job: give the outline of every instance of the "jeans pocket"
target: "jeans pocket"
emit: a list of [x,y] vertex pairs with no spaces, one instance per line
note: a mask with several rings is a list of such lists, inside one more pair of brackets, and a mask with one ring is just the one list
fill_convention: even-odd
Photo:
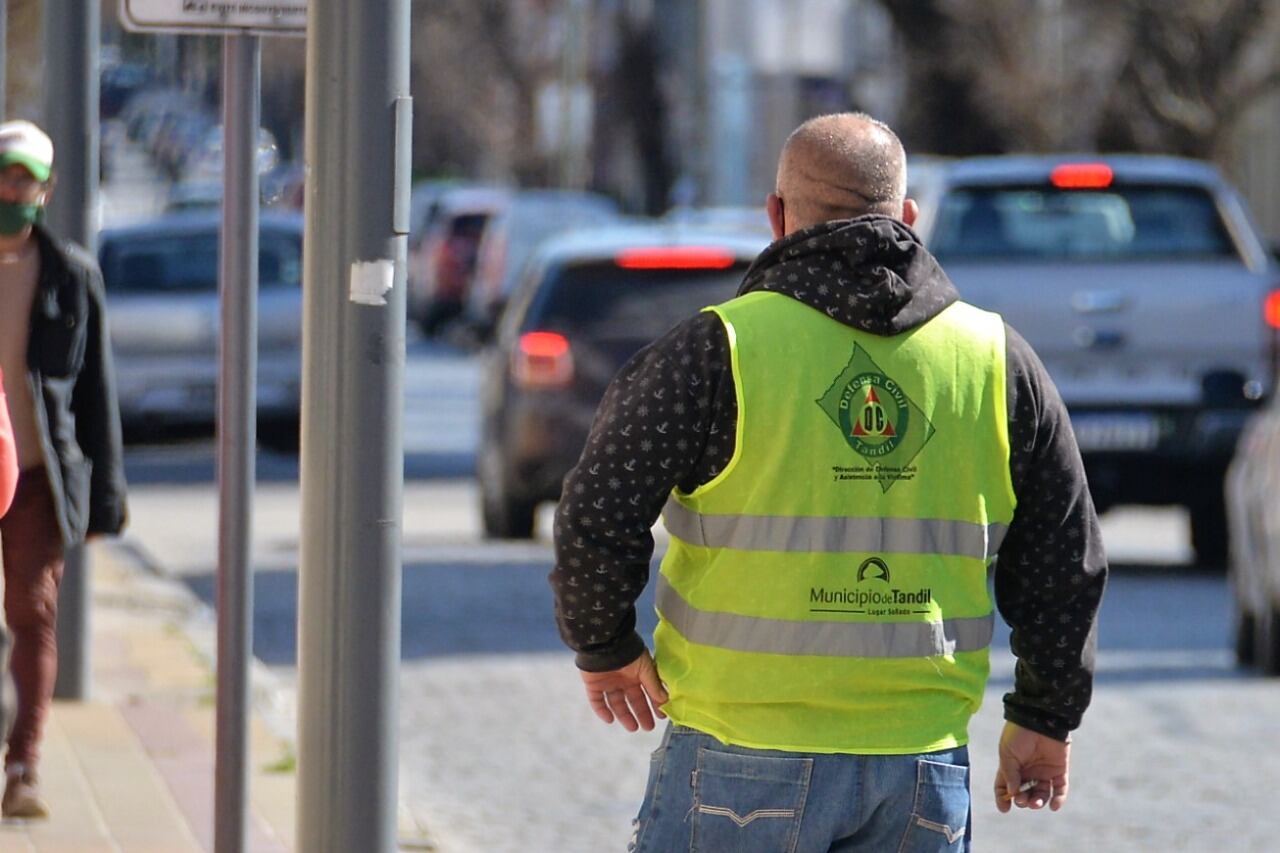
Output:
[[963,850],[970,811],[969,768],[965,766],[919,759],[917,763],[917,779],[914,803],[908,826],[898,853],[927,853]]
[[652,821],[662,790],[662,776],[667,755],[670,748],[671,727],[669,726],[658,746],[650,755],[648,779],[644,798],[639,812],[632,822],[632,833],[626,849],[628,853],[641,849],[640,844],[648,825]]
[[721,752],[706,747],[699,749],[693,780],[694,799],[691,853],[732,853],[743,850],[758,853],[791,853],[795,848],[813,767],[812,759]]

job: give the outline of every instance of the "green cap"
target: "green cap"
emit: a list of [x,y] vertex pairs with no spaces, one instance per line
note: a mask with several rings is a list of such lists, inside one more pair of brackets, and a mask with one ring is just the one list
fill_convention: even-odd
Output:
[[43,182],[48,180],[51,173],[53,158],[53,146],[49,137],[39,127],[28,121],[17,120],[0,123],[0,169],[16,163],[23,166],[39,181]]

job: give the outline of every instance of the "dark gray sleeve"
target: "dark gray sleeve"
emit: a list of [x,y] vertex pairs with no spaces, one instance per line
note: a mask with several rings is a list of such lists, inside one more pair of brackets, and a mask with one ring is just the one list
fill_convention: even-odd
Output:
[[580,459],[565,479],[554,527],[556,564],[549,577],[555,596],[556,618],[562,640],[577,653],[577,666],[586,671],[611,671],[632,662],[645,648],[636,630],[635,602],[648,582],[654,543],[650,530],[675,486],[690,491],[715,476],[732,455],[733,428],[722,429],[737,418],[727,336],[717,315],[705,312],[679,326],[635,356],[618,373],[604,395]]
[[1108,573],[1099,525],[1066,407],[1041,361],[1022,337],[1006,325],[1012,482],[1017,500],[1015,515],[1000,549],[995,570],[995,604],[1011,628],[1011,648],[1017,659],[1014,690],[1004,696],[1005,718],[1024,727],[1063,741],[1078,726],[1091,698],[1096,641],[1097,615]]
[[83,453],[92,462],[88,534],[118,534],[126,524],[127,514],[122,438],[108,329],[104,313],[103,285],[100,272],[95,267],[76,271],[85,276],[88,299],[86,347],[82,369],[77,377],[72,397],[72,406],[75,417],[76,439]]

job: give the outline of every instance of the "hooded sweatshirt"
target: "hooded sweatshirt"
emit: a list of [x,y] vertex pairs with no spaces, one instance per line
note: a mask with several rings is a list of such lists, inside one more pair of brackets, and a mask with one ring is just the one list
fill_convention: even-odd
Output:
[[[550,576],[560,633],[584,671],[601,672],[626,666],[646,649],[636,629],[635,603],[648,581],[654,546],[651,530],[673,487],[688,493],[715,478],[733,456],[738,412],[727,334],[717,314],[703,311],[638,353],[620,370],[603,397],[580,460],[566,477],[555,520],[556,564]],[[995,605],[1011,629],[1010,645],[1017,660],[1014,689],[1004,697],[1006,719],[1059,740],[1077,728],[1091,697],[1097,613],[1108,573],[1099,527],[1066,408],[1040,360],[1024,339],[1005,325],[1011,474],[1018,506],[994,565]],[[786,295],[847,325],[876,335],[894,336],[927,322],[960,297],[954,285],[908,226],[890,217],[870,215],[820,224],[787,236],[768,247],[749,268],[737,295],[763,290]]]

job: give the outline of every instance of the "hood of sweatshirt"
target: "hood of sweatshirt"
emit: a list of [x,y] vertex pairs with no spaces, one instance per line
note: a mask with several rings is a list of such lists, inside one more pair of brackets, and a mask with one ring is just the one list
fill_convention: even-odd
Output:
[[750,267],[737,294],[768,290],[792,297],[849,326],[880,335],[896,335],[926,322],[960,298],[954,285],[912,229],[897,219],[874,214],[823,223],[788,235],[769,246]]

